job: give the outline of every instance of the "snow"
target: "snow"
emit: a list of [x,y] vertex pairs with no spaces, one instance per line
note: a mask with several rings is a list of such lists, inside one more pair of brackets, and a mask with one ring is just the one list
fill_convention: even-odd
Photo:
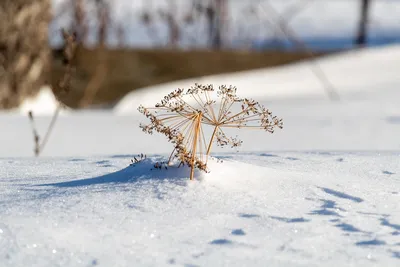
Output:
[[[202,77],[153,86],[132,92],[126,96],[116,105],[115,110],[116,114],[131,114],[135,113],[138,105],[154,105],[154,99],[161,99],[170,92],[178,88],[188,88],[195,83],[206,84],[234,84],[246,97],[252,97],[260,101],[269,101],[280,99],[307,97],[327,98],[324,86],[312,71],[313,65],[309,60],[304,62],[271,68],[239,72],[235,74],[226,74]],[[400,67],[400,45],[395,45],[382,48],[371,48],[360,50],[356,50],[324,57],[317,60],[317,64],[327,76],[329,80],[337,90],[338,94],[345,98],[347,94],[369,91],[382,91],[386,88],[400,86],[398,71]],[[377,61],[384,62],[377,68]]]
[[[112,110],[70,111],[59,118],[42,155],[37,158],[33,157],[33,140],[28,117],[19,111],[0,113],[0,266],[294,266],[398,266],[400,262],[400,110],[400,94],[398,77],[400,46],[393,46],[339,54],[321,59],[320,64],[339,92],[341,101],[330,102],[304,62],[268,70],[261,70],[182,81],[140,90],[127,96]],[[172,166],[162,170],[154,169],[155,162],[166,162],[172,147],[161,134],[145,135],[138,126],[147,119],[136,111],[138,104],[153,105],[172,89],[189,86],[195,81],[232,84],[238,86],[238,95],[258,99],[284,121],[284,129],[271,134],[242,130],[235,132],[245,142],[239,152],[215,147],[208,165],[210,173],[196,172],[195,181],[189,181],[189,168]],[[43,136],[51,118],[46,111],[35,117],[39,135]],[[140,153],[148,154],[146,159],[133,165],[130,161]],[[52,100],[37,102],[31,105],[45,108],[52,105]]]
[[[22,103],[17,110],[21,113],[25,115],[32,111],[35,116],[37,115],[41,116],[46,115],[52,115],[56,110],[58,106],[58,102],[50,87],[45,85],[38,93],[36,96],[26,99]],[[68,110],[65,107],[62,112],[64,113]]]
[[151,156],[144,162],[129,167],[131,156],[122,156],[34,159],[1,159],[1,187],[0,258],[3,266],[206,266],[314,266],[353,265],[374,266],[398,266],[400,247],[400,214],[398,205],[400,198],[399,153],[326,153],[280,152],[276,153],[226,154],[220,156],[223,162],[210,161],[211,173],[198,176],[198,180],[191,182],[187,179],[190,170],[185,169],[151,170],[153,161],[160,160],[160,156]]

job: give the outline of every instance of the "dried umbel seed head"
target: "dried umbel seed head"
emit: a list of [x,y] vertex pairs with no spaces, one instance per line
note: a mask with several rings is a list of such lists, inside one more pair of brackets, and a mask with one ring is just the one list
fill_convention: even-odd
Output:
[[[273,115],[270,111],[254,100],[246,98],[240,98],[236,95],[237,87],[221,85],[216,92],[213,85],[202,85],[196,84],[188,90],[178,89],[165,96],[154,108],[148,108],[141,106],[138,108],[139,112],[145,115],[151,122],[146,125],[141,124],[140,127],[144,132],[151,134],[155,131],[164,134],[173,145],[174,143],[174,149],[170,159],[174,156],[184,164],[186,164],[192,168],[190,178],[193,179],[194,167],[207,172],[207,160],[211,150],[214,140],[219,146],[224,146],[229,145],[233,148],[239,147],[243,142],[236,138],[227,137],[223,130],[226,128],[244,128],[265,130],[270,133],[274,132],[275,128],[283,129],[283,124],[282,120]],[[213,130],[211,136],[206,136],[203,127],[211,126]],[[216,99],[212,99],[213,94],[216,93]]]

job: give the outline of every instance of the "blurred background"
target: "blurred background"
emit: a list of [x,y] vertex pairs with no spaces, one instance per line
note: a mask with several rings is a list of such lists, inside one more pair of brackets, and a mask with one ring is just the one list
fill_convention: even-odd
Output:
[[[52,0],[52,9],[54,16],[51,26],[51,33],[50,41],[53,47],[59,47],[63,44],[57,31],[61,28],[69,28],[78,31],[85,45],[96,45],[99,41],[98,28],[102,22],[107,24],[106,44],[112,47],[155,48],[205,49],[292,50],[299,49],[288,40],[287,31],[292,32],[311,48],[317,50],[330,50],[350,48],[365,42],[371,45],[385,44],[400,41],[398,33],[400,25],[398,14],[400,6],[398,0],[220,0],[116,0],[112,1],[100,0]],[[105,9],[103,18],[99,17],[99,9]],[[365,39],[360,39],[360,35],[365,35],[366,29],[368,33]]]
[[97,107],[112,107],[130,91],[157,84],[194,77],[275,66],[365,46],[379,46],[400,42],[400,1],[394,0],[176,0],[36,0],[29,1],[16,0],[6,0],[1,2],[0,25],[0,108],[12,108],[19,105],[25,97],[36,93],[45,84],[50,85],[56,96],[62,103],[72,108]]
[[400,120],[400,74],[400,1],[393,0],[125,0],[2,0],[0,4],[0,128],[5,128],[0,137],[0,156],[32,156],[32,142],[37,156],[49,140],[43,156],[110,155],[128,154],[132,151],[150,153],[170,153],[170,146],[161,135],[150,136],[143,134],[138,126],[146,119],[136,110],[140,104],[149,107],[177,88],[190,88],[194,83],[237,86],[239,96],[253,98],[269,108],[284,121],[284,130],[265,139],[265,133],[240,133],[246,151],[321,151],[400,150]]

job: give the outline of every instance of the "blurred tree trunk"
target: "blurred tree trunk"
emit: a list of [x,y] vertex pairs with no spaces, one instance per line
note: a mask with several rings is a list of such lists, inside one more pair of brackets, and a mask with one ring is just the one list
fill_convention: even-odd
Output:
[[25,98],[36,94],[45,82],[48,73],[51,53],[48,40],[48,26],[51,18],[50,9],[50,0],[0,0],[0,108],[10,108],[18,106]]
[[222,45],[222,25],[223,23],[222,18],[222,14],[223,0],[215,0],[215,9],[214,28],[214,33],[212,37],[212,47],[215,49],[221,49]]
[[226,13],[226,0],[213,0],[207,10],[207,18],[209,26],[209,35],[210,45],[212,49],[218,50],[222,48],[223,44],[223,39],[222,34],[223,36],[224,25]]
[[371,0],[361,0],[361,5],[360,20],[358,29],[358,33],[356,38],[355,43],[358,46],[365,46],[367,42],[367,36],[368,20],[368,16],[370,4]]

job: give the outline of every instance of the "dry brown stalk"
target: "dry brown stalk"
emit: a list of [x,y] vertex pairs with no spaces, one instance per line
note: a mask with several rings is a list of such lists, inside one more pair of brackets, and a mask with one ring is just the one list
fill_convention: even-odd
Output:
[[35,156],[39,156],[39,155],[43,150],[50,136],[56,122],[59,114],[61,110],[61,104],[59,104],[56,109],[53,115],[49,126],[42,141],[41,142],[40,137],[36,129],[35,124],[33,113],[32,111],[29,111],[28,116],[29,114],[29,119],[31,124],[31,128],[34,136],[34,141],[35,145],[34,150]]
[[72,61],[75,55],[75,53],[77,46],[77,36],[76,32],[72,33],[72,34],[67,32],[66,30],[62,29],[61,31],[63,39],[64,39],[64,43],[63,56],[64,54],[63,62],[65,65],[65,71],[63,76],[59,82],[58,85],[61,90],[62,91],[66,93],[70,91],[70,83],[72,75],[73,65],[72,66]]
[[[74,67],[72,63],[75,56],[78,44],[78,40],[82,42],[87,36],[87,25],[85,21],[85,13],[82,0],[77,0],[75,4],[75,29],[72,34],[62,29],[62,36],[64,40],[64,50],[63,48],[65,70],[63,75],[58,84],[60,91],[67,93],[70,91],[70,85]],[[107,69],[105,62],[106,60],[106,56],[104,52],[106,43],[106,38],[107,34],[106,30],[109,23],[109,7],[102,2],[99,5],[98,11],[99,29],[98,35],[100,48],[97,56],[98,62],[95,73],[85,89],[83,97],[79,106],[84,107],[90,105],[106,75]],[[35,147],[34,152],[37,157],[43,150],[50,136],[56,122],[61,109],[64,105],[57,99],[58,103],[57,107],[54,113],[49,126],[42,141],[41,141],[35,126],[34,117],[32,111],[29,112],[29,117],[34,135]]]
[[34,149],[35,155],[38,155],[40,150],[39,148],[40,146],[40,138],[37,131],[35,126],[34,119],[32,111],[28,111],[30,112],[28,113],[31,127],[34,138],[34,142],[35,146]]
[[[62,35],[64,39],[65,43],[64,50],[63,49],[64,57],[64,63],[66,66],[64,74],[58,84],[62,91],[68,93],[70,86],[71,74],[73,67],[71,62],[74,56],[77,45],[76,37],[76,33],[70,34],[64,30],[62,30]],[[57,99],[58,102],[57,107],[53,114],[51,121],[47,129],[44,137],[42,141],[40,141],[40,137],[36,129],[34,119],[34,115],[32,111],[29,112],[29,118],[31,125],[34,137],[35,146],[34,150],[35,156],[39,156],[43,150],[49,138],[60,113],[61,109],[64,105]]]
[[[155,131],[166,135],[169,141],[174,144],[174,148],[169,159],[169,164],[173,156],[179,160],[181,164],[187,164],[191,169],[190,179],[193,180],[194,176],[194,167],[207,172],[207,161],[214,141],[220,146],[230,145],[232,147],[237,147],[241,145],[242,141],[236,138],[227,137],[222,128],[241,128],[258,129],[273,133],[276,127],[283,128],[283,124],[282,120],[273,115],[270,111],[254,100],[246,98],[240,98],[236,96],[236,87],[230,86],[221,86],[215,91],[212,85],[196,85],[185,91],[182,89],[177,89],[166,96],[153,108],[146,108],[141,106],[137,109],[150,120],[150,124],[140,126],[144,132],[151,134]],[[208,139],[203,130],[204,126],[213,126],[213,131],[211,135]],[[221,101],[212,100],[214,92]]]

